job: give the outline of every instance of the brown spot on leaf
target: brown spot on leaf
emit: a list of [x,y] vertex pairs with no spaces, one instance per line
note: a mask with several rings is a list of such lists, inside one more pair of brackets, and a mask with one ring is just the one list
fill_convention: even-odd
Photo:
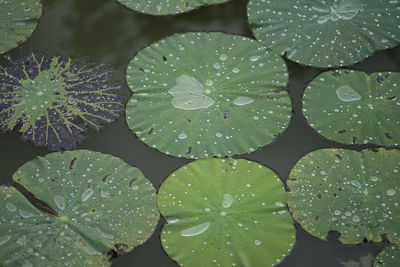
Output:
[[69,169],[72,169],[75,162],[77,158],[75,157],[71,160],[70,164]]

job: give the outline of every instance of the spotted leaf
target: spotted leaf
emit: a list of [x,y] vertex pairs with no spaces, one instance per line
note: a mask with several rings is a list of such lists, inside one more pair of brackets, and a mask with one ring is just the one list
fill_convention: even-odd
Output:
[[272,266],[280,262],[291,250],[295,241],[295,232],[294,225],[286,206],[285,190],[280,179],[273,171],[254,162],[240,159],[202,159],[189,164],[172,173],[160,187],[158,198],[158,208],[167,221],[163,228],[161,236],[162,245],[169,256],[183,266]]
[[0,209],[1,213],[0,224],[0,266],[110,266],[109,255],[127,252],[146,241],[154,230],[159,218],[159,214],[157,210],[155,189],[137,168],[133,167],[116,157],[86,150],[79,150],[74,152],[55,153],[30,161],[19,168],[14,175],[13,180],[23,186],[37,198],[48,204],[53,211],[51,215],[36,208],[20,193],[13,187],[0,186]]
[[279,133],[285,130],[290,120],[291,112],[291,101],[285,88],[288,80],[288,74],[284,61],[276,54],[268,50],[257,42],[249,38],[221,33],[188,33],[169,37],[144,49],[129,63],[127,71],[127,83],[134,94],[126,106],[126,118],[128,126],[143,142],[165,153],[180,157],[197,158],[217,157],[251,152],[273,141]]
[[374,267],[383,267],[381,266],[388,267],[397,267],[400,261],[400,247],[395,245],[393,245],[387,247],[379,253],[374,263]]
[[114,93],[120,89],[120,85],[110,85],[111,72],[103,70],[104,65],[86,65],[82,66],[74,63],[68,58],[43,56],[33,53],[28,56],[19,59],[6,68],[1,67],[0,72],[0,131],[4,132],[8,130],[18,129],[25,140],[31,140],[36,146],[48,146],[50,150],[71,149],[86,138],[85,133],[89,127],[99,131],[105,123],[109,123],[115,120],[123,109],[120,97]]
[[285,0],[281,1],[261,0],[250,0],[247,9],[250,24],[257,39],[277,52],[292,60],[302,64],[320,67],[329,67],[350,65],[360,61],[372,55],[374,51],[394,47],[400,43],[400,1],[380,0],[329,0],[325,1],[315,0]]
[[37,25],[39,17],[42,15],[42,5],[40,0],[2,0],[0,3],[0,34],[1,38],[0,47],[0,54],[5,52],[17,46],[31,35]]
[[204,5],[218,4],[223,3],[230,0],[117,0],[122,4],[131,9],[144,13],[154,15],[162,15],[177,14],[189,11]]
[[326,239],[328,231],[339,231],[342,243],[360,243],[365,239],[370,241],[381,242],[383,234],[392,242],[396,243],[400,242],[400,151],[396,150],[386,150],[382,149],[374,151],[364,150],[360,152],[342,149],[321,149],[310,153],[300,159],[289,174],[288,186],[290,190],[287,194],[289,207],[295,220],[299,222],[305,230],[322,239]]
[[324,72],[313,80],[307,87],[304,93],[303,102],[303,112],[309,124],[319,133],[327,138],[338,142],[350,144],[375,144],[383,146],[399,146],[400,142],[400,133],[398,129],[400,125],[400,73],[383,72],[377,73],[373,73],[368,75],[363,72],[343,69],[332,71]]

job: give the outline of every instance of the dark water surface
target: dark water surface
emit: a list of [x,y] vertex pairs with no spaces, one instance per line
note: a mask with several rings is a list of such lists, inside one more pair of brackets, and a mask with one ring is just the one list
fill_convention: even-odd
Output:
[[[31,49],[51,55],[69,56],[75,59],[98,62],[106,62],[116,70],[115,79],[124,83],[121,93],[127,100],[131,93],[125,82],[125,70],[130,59],[142,48],[171,34],[193,31],[221,31],[253,37],[247,23],[246,8],[247,0],[235,0],[225,4],[203,8],[183,15],[157,17],[144,15],[128,9],[119,4],[114,0],[44,0],[44,13],[34,34],[22,46],[11,51],[10,56],[15,57],[28,54]],[[290,170],[299,158],[313,150],[325,147],[343,147],[355,149],[360,147],[342,145],[328,140],[320,136],[307,125],[301,111],[301,98],[306,84],[324,70],[301,66],[292,62],[287,62],[290,74],[289,90],[293,103],[293,116],[289,127],[278,140],[253,153],[238,157],[256,161],[275,170],[285,182]],[[124,115],[100,133],[92,132],[88,140],[84,141],[77,149],[89,149],[115,155],[141,169],[157,188],[170,173],[190,161],[165,155],[139,141],[126,125]],[[297,241],[291,253],[278,267],[329,267],[344,266],[351,267],[372,266],[372,260],[384,245],[369,243],[354,245],[342,245],[337,239],[337,233],[330,234],[327,242],[311,236],[297,225]],[[17,132],[0,135],[1,160],[0,165],[0,183],[8,183],[12,182],[12,175],[19,166],[37,156],[49,153],[46,149],[36,148],[30,143],[24,143]],[[157,229],[150,240],[130,253],[119,257],[113,262],[113,266],[179,266],[163,252],[159,238],[162,222],[160,222]],[[393,49],[379,52],[365,61],[350,67],[368,72],[383,71],[400,71],[400,46]]]

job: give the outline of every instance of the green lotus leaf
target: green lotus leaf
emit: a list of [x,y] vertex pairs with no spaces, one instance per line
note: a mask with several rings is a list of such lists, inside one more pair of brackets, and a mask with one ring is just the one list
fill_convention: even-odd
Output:
[[400,2],[385,0],[329,0],[325,1],[315,0],[285,0],[281,1],[259,0],[250,0],[247,7],[249,23],[257,39],[269,47],[294,61],[302,64],[320,67],[329,67],[350,65],[360,61],[372,55],[374,51],[394,47],[400,43]]
[[0,266],[110,266],[109,254],[127,252],[146,241],[153,232],[159,219],[159,214],[157,210],[155,189],[137,168],[133,167],[116,157],[86,150],[79,150],[65,153],[56,152],[33,160],[20,167],[13,176],[14,182],[19,183],[34,195],[49,205],[53,210],[54,215],[50,215],[37,209],[20,193],[13,187],[0,186],[0,210],[1,214],[0,225]]
[[120,85],[110,85],[111,72],[104,70],[104,65],[77,65],[69,58],[43,56],[33,53],[28,56],[18,59],[6,68],[0,66],[0,133],[17,128],[22,134],[24,140],[31,140],[36,146],[48,146],[49,150],[71,149],[87,137],[83,134],[90,128],[100,130],[105,123],[109,123],[115,120],[123,109],[121,98],[114,93],[120,89]]
[[221,3],[227,2],[230,0],[117,0],[122,4],[129,8],[134,10],[140,12],[153,15],[162,15],[177,14],[189,11],[204,5],[220,4]]
[[134,93],[126,106],[126,118],[128,126],[143,142],[165,153],[180,157],[199,158],[240,154],[253,151],[273,141],[289,124],[291,113],[291,103],[287,91],[283,88],[287,85],[288,75],[284,61],[277,55],[271,52],[254,40],[243,37],[221,33],[187,33],[166,38],[144,49],[129,63],[127,71],[127,84]]
[[374,267],[382,267],[380,266],[389,267],[398,267],[398,265],[400,261],[400,247],[398,246],[393,246],[395,245],[387,247],[385,249],[380,252],[375,260],[374,265]]
[[42,5],[40,0],[0,0],[0,34],[1,38],[0,47],[0,54],[5,52],[17,46],[28,38],[37,26],[38,20],[42,14]]
[[400,142],[400,133],[398,130],[400,123],[400,73],[383,72],[375,73],[368,75],[363,72],[343,69],[340,70],[324,72],[313,80],[305,90],[303,98],[303,112],[309,124],[319,133],[327,138],[338,142],[350,144],[377,144],[383,146],[398,146]]
[[161,214],[168,219],[162,230],[161,239],[163,247],[170,257],[183,266],[273,266],[281,261],[291,250],[295,241],[295,232],[294,225],[286,206],[285,190],[280,179],[273,171],[254,162],[240,159],[202,159],[189,164],[172,173],[160,187],[158,197],[158,206]]
[[325,240],[329,231],[337,231],[341,234],[340,239],[343,243],[359,243],[365,240],[380,242],[383,234],[393,243],[400,242],[400,151],[396,150],[387,151],[383,149],[374,151],[364,150],[360,152],[342,149],[321,149],[310,153],[300,159],[290,172],[287,184],[290,190],[287,194],[289,207],[295,220],[299,222],[305,230],[313,235]]

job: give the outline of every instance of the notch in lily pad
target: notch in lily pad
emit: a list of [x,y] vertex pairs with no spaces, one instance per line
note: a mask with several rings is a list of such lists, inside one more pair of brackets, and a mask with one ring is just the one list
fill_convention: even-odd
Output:
[[374,267],[398,267],[400,260],[400,247],[397,245],[392,245],[383,249],[377,256],[374,262]]
[[400,123],[400,73],[394,72],[377,72],[369,74],[359,71],[342,69],[338,70],[325,72],[316,77],[307,87],[304,93],[303,100],[303,112],[308,122],[318,133],[327,138],[339,142],[349,144],[374,144],[382,146],[399,146],[400,142],[400,133],[398,130]]
[[32,160],[19,168],[13,176],[13,180],[21,185],[37,198],[45,202],[52,209],[54,214],[45,213],[34,206],[19,192],[13,187],[0,186],[0,209],[1,213],[0,232],[0,266],[111,266],[110,257],[128,252],[148,239],[153,232],[159,219],[159,215],[156,204],[156,195],[154,187],[150,182],[138,169],[133,167],[116,157],[96,152],[84,150],[63,152],[57,152]]
[[129,8],[142,13],[154,15],[170,15],[183,13],[200,7],[204,5],[210,5],[224,3],[231,0],[149,0],[145,1],[133,0],[118,0],[120,3]]
[[281,262],[284,257],[289,254],[295,242],[295,230],[293,222],[286,206],[285,189],[280,179],[272,170],[257,163],[241,159],[229,159],[205,159],[196,161],[185,166],[172,173],[160,187],[158,195],[158,206],[161,213],[168,220],[162,230],[161,239],[162,245],[169,256],[183,266],[273,266]]
[[400,1],[352,0],[322,1],[295,0],[269,1],[250,0],[247,7],[247,11],[250,25],[257,39],[277,52],[296,62],[307,65],[319,67],[336,67],[350,65],[359,62],[372,55],[375,51],[394,47],[400,43]]
[[345,149],[321,149],[310,153],[299,160],[290,172],[287,184],[290,190],[287,194],[288,204],[294,219],[300,223],[303,228],[311,234],[325,240],[329,231],[336,231],[340,233],[339,239],[344,243],[354,244],[366,241],[381,242],[384,236],[391,242],[396,244],[400,242],[400,150],[363,150],[359,152]]
[[120,89],[121,84],[111,84],[112,72],[105,69],[104,63],[97,65],[93,64],[81,65],[75,63],[69,58],[48,56],[32,53],[28,56],[20,58],[14,62],[10,60],[10,66],[0,68],[0,132],[16,129],[21,132],[24,140],[31,140],[36,146],[46,146],[51,150],[72,149],[86,137],[85,133],[90,128],[100,131],[106,123],[111,123],[119,116],[123,109],[122,98],[115,93]]
[[0,34],[1,38],[0,47],[0,54],[1,54],[17,46],[29,37],[37,26],[38,20],[42,14],[42,5],[40,0],[4,0],[0,2]]
[[286,89],[288,78],[287,68],[282,58],[254,40],[240,36],[216,32],[212,33],[195,33],[177,34],[157,42],[142,50],[132,59],[128,66],[126,80],[133,94],[126,107],[126,120],[129,127],[144,143],[165,153],[180,157],[195,158],[221,157],[251,152],[271,142],[286,129],[291,117],[291,102]]

